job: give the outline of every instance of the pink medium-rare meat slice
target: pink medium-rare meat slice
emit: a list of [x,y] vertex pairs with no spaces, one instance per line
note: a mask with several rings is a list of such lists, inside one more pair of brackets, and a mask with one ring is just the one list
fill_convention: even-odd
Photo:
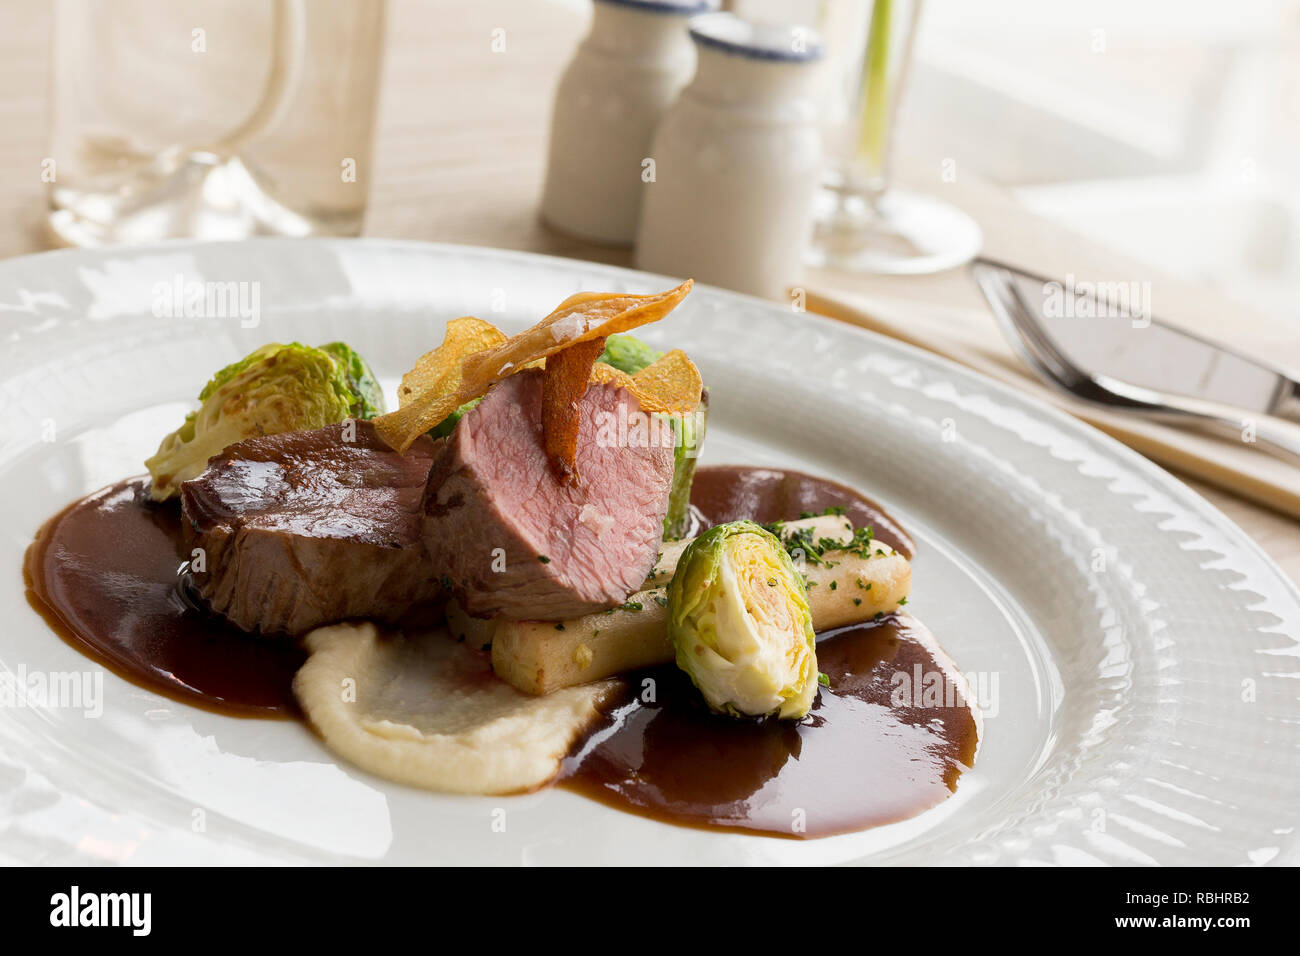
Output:
[[541,418],[542,372],[528,369],[497,384],[438,447],[425,500],[424,542],[431,562],[467,612],[475,616],[551,620],[563,619],[619,605],[643,584],[657,557],[673,474],[672,436],[656,441],[656,430],[635,427],[642,414],[638,401],[624,389],[608,384],[592,385],[581,399],[575,482],[561,483],[544,452]]
[[395,623],[417,607],[440,598],[437,572],[430,566],[422,545],[422,500],[433,455],[433,442],[423,436],[402,456],[379,439],[371,422],[358,420],[311,430],[265,436],[234,443],[212,458],[203,474],[181,485],[181,501],[187,542],[204,550],[204,569],[190,576],[204,603],[242,629],[253,632],[299,634],[323,624],[350,618],[374,618]]

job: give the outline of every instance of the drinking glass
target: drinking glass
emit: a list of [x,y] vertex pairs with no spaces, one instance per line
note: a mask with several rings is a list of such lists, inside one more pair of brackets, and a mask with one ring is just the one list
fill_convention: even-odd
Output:
[[192,0],[58,0],[55,20],[51,151],[45,162],[50,227],[62,242],[79,245],[144,242],[175,237],[235,239],[253,235],[354,235],[360,232],[366,204],[386,9],[383,0]]
[[921,6],[920,0],[849,0],[825,4],[821,29],[826,37],[856,37],[860,41],[831,60],[841,68],[830,76],[826,149],[833,162],[816,200],[814,236],[809,255],[810,264],[870,273],[915,274],[935,272],[969,262],[982,248],[982,232],[965,212],[936,198],[894,188],[890,184],[896,117],[907,77]]

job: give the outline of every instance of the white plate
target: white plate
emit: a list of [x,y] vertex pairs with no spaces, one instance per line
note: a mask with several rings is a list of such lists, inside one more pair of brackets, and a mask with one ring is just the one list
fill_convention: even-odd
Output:
[[[669,319],[644,331],[653,344],[687,348],[713,389],[705,462],[789,465],[845,481],[886,504],[916,536],[912,610],[929,625],[964,670],[982,680],[988,707],[980,759],[949,802],[908,822],[841,837],[800,842],[678,828],[609,809],[557,788],[513,799],[443,797],[388,783],[339,762],[299,723],[232,719],[180,705],[106,674],[103,716],[24,706],[0,708],[0,855],[32,862],[747,863],[1264,863],[1292,855],[1300,793],[1300,709],[1297,704],[1300,596],[1239,529],[1172,477],[1093,430],[969,372],[890,340],[758,301],[701,288]],[[446,318],[472,313],[517,330],[578,289],[653,291],[665,282],[623,269],[482,249],[388,242],[267,240],[235,244],[181,244],[142,250],[56,253],[0,263],[0,508],[2,512],[0,668],[32,674],[95,669],[48,630],[26,603],[19,566],[39,523],[71,499],[140,470],[212,371],[267,341],[350,341],[392,386],[414,357],[439,341]],[[260,325],[243,329],[238,318],[155,318],[158,284],[237,281],[260,294]],[[495,809],[505,808],[505,833],[493,829]]]

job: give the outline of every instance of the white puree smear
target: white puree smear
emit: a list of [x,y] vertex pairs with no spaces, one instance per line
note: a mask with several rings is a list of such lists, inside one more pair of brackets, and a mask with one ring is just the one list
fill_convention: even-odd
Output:
[[601,718],[597,707],[612,695],[621,683],[613,678],[536,697],[521,693],[493,675],[487,655],[436,630],[413,635],[381,634],[372,623],[334,625],[309,632],[304,641],[311,655],[294,678],[294,692],[308,719],[335,753],[370,772],[392,780],[436,791],[477,794],[500,794],[534,789],[553,779],[572,744]]

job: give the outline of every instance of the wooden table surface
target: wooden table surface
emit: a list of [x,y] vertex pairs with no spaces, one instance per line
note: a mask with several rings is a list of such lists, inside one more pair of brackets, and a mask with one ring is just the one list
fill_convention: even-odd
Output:
[[[576,4],[528,0],[392,0],[365,235],[454,242],[533,251],[621,264],[630,262],[627,251],[590,245],[555,234],[538,223],[536,210],[543,172],[551,98],[560,72],[584,31],[586,16]],[[1021,209],[1006,194],[967,171],[958,155],[956,181],[945,181],[939,169],[901,162],[899,176],[907,184],[944,197],[969,211],[986,231],[986,254],[1046,273],[1151,280],[1158,312],[1279,362],[1300,368],[1300,339],[1280,321],[1251,314],[1209,288],[1164,277],[1142,264],[1129,262]],[[0,0],[0,257],[48,249],[41,162],[48,152],[51,5]],[[864,277],[820,270],[807,279],[819,289],[915,300],[942,306],[980,308],[983,302],[965,271],[926,277]],[[1215,488],[1188,482],[1249,533],[1295,580],[1300,580],[1300,534],[1296,523]],[[493,30],[504,29],[505,51],[493,52]]]

